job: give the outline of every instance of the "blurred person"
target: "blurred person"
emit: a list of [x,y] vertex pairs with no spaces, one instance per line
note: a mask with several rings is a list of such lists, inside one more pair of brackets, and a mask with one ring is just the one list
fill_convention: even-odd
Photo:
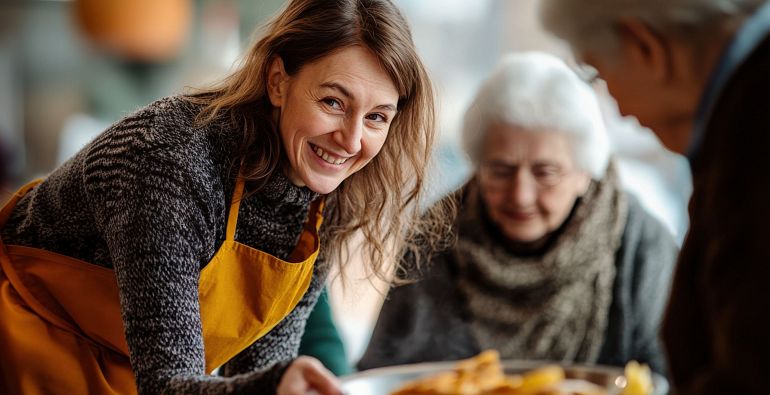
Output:
[[234,393],[294,395],[314,391],[322,395],[342,393],[337,379],[314,358],[297,356],[304,325],[322,290],[331,265],[343,267],[351,254],[349,241],[360,232],[371,272],[386,275],[385,257],[409,245],[399,237],[422,231],[431,238],[431,223],[439,227],[446,215],[439,212],[430,223],[417,211],[423,196],[424,171],[435,135],[432,85],[416,52],[407,23],[398,9],[388,0],[293,0],[266,28],[263,35],[248,51],[240,68],[215,87],[157,101],[114,124],[43,180],[21,188],[0,214],[0,393]]
[[770,294],[766,283],[770,275],[770,234],[766,228],[770,217],[770,189],[764,179],[770,168],[768,124],[770,81],[770,3],[760,0],[671,0],[667,1],[631,0],[545,0],[540,11],[545,27],[568,42],[577,58],[596,68],[624,114],[636,116],[641,124],[651,128],[669,150],[687,155],[693,176],[693,194],[689,204],[690,226],[677,266],[662,331],[675,394],[768,394],[767,381],[763,378],[770,365],[770,315]]
[[[633,359],[650,365],[656,372],[666,372],[658,332],[677,249],[674,239],[661,223],[648,214],[634,197],[621,189],[594,90],[561,60],[551,55],[536,52],[508,54],[483,84],[464,117],[463,145],[475,169],[472,178],[447,200],[457,202],[459,213],[453,228],[458,238],[455,244],[435,255],[415,283],[393,288],[385,300],[367,350],[357,366],[364,369],[397,364],[462,359],[486,349],[497,349],[503,358],[622,365]],[[406,254],[403,267],[411,267],[416,258]]]

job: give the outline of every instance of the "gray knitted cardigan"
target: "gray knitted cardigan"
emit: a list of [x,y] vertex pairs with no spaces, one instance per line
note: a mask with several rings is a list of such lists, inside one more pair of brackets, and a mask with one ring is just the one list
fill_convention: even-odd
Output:
[[[218,124],[202,127],[192,126],[198,108],[176,96],[151,104],[110,127],[21,200],[1,234],[6,243],[41,248],[115,270],[120,291],[122,313],[132,366],[140,393],[218,394],[223,393],[273,393],[289,361],[296,357],[305,322],[321,291],[326,269],[318,261],[309,290],[293,311],[270,332],[224,366],[220,376],[206,376],[198,298],[198,273],[211,259],[225,238],[225,223],[237,172],[234,155],[241,141],[241,133]],[[260,191],[245,198],[240,207],[236,240],[279,257],[286,257],[296,244],[311,203],[317,195],[308,189],[294,186],[283,175],[277,175]]]
[[[666,374],[665,360],[658,335],[662,315],[667,299],[671,276],[678,249],[670,233],[655,219],[643,209],[633,196],[628,195],[628,212],[620,246],[615,254],[615,276],[612,288],[612,298],[603,340],[596,363],[608,365],[622,366],[631,359],[649,364],[653,370]],[[416,282],[391,289],[383,306],[366,351],[356,367],[361,370],[391,365],[468,358],[482,351],[471,329],[471,317],[457,284],[458,269],[450,249],[434,256]],[[459,195],[455,194],[446,198],[453,199]]]

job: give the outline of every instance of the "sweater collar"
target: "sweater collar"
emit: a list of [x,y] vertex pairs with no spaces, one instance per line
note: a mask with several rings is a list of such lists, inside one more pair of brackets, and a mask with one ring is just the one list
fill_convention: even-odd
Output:
[[258,193],[259,197],[264,201],[273,204],[292,206],[305,206],[320,195],[313,191],[306,186],[295,186],[282,171],[278,170],[273,173]]

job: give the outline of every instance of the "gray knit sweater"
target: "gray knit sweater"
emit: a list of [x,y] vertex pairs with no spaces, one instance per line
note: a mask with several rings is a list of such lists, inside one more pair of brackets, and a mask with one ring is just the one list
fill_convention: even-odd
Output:
[[[209,262],[225,238],[225,224],[237,172],[235,153],[241,140],[240,132],[219,124],[202,127],[193,127],[193,119],[200,109],[176,97],[161,100],[136,112],[109,128],[21,200],[1,234],[6,243],[37,247],[114,269],[118,281],[123,320],[133,368],[140,393],[261,393],[273,393],[289,361],[296,357],[305,322],[321,290],[326,271],[318,261],[310,289],[292,312],[270,332],[224,366],[220,376],[206,376],[198,298],[199,271]],[[282,175],[275,175],[262,190],[245,198],[240,207],[236,240],[285,259],[296,244],[311,202],[317,196],[311,190],[294,186]]]
[[[361,370],[392,365],[468,358],[482,351],[480,343],[471,328],[473,317],[458,287],[459,273],[452,249],[434,255],[417,282],[391,289],[379,315],[377,323],[365,353],[356,366]],[[615,254],[615,276],[612,288],[612,298],[602,345],[596,362],[605,365],[623,366],[631,360],[647,363],[656,371],[665,374],[666,370],[664,357],[658,337],[659,326],[667,298],[671,275],[678,250],[673,238],[659,222],[646,212],[634,197],[629,195],[627,219],[620,245]],[[516,295],[510,295],[488,283],[488,289],[515,300]],[[575,363],[586,363],[582,359]]]

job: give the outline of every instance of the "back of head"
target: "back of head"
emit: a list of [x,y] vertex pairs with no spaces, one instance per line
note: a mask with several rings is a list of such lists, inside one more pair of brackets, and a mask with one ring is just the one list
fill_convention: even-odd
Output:
[[545,28],[571,44],[573,48],[579,51],[589,50],[612,50],[616,44],[616,22],[624,18],[634,18],[646,23],[657,32],[690,41],[697,45],[702,44],[700,40],[708,40],[709,32],[715,32],[727,25],[734,19],[748,15],[766,0],[542,0],[540,6],[540,18]]
[[510,54],[503,58],[493,72],[482,85],[465,116],[463,130],[463,144],[466,152],[474,165],[478,165],[481,157],[483,144],[489,125],[499,123],[524,128],[533,132],[552,131],[566,134],[570,143],[576,165],[597,180],[604,176],[609,158],[609,143],[597,98],[593,89],[560,59],[552,55],[536,52]]

